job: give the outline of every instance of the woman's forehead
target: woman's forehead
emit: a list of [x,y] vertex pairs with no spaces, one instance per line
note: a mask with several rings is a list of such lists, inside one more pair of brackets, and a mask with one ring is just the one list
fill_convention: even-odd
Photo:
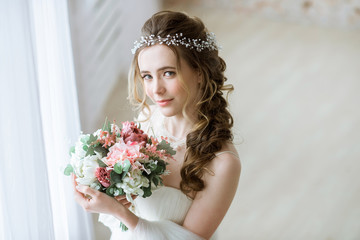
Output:
[[161,44],[156,44],[156,45],[148,47],[145,48],[141,50],[138,56],[138,63],[140,70],[151,70],[163,67],[163,66],[168,65],[175,67],[177,66],[177,58],[173,50],[165,45]]

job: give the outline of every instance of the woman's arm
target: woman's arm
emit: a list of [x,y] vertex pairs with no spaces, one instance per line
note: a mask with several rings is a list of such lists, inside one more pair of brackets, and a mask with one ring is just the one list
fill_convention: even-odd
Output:
[[215,174],[206,173],[203,179],[205,183],[205,188],[196,194],[195,198],[186,216],[183,226],[187,229],[208,240],[214,233],[224,217],[230,206],[236,192],[241,170],[240,160],[231,154],[225,153],[218,156],[210,163],[209,169]]

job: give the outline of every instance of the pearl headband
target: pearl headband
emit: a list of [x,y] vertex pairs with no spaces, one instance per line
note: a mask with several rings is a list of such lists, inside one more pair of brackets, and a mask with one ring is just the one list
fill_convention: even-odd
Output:
[[149,36],[141,36],[140,40],[134,42],[134,46],[131,50],[133,55],[140,47],[146,46],[151,46],[157,44],[161,44],[172,45],[177,46],[182,45],[190,49],[195,49],[199,52],[203,51],[204,49],[208,49],[209,51],[214,50],[218,50],[221,48],[217,44],[214,33],[206,33],[206,40],[198,39],[194,39],[183,37],[183,33],[179,33],[172,36],[168,35],[163,38],[160,36],[151,35]]

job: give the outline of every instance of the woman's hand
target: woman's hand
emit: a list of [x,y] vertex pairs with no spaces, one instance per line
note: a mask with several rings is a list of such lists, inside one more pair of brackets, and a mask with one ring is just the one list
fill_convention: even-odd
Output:
[[96,213],[103,213],[112,214],[119,209],[124,208],[124,206],[120,204],[117,200],[99,191],[93,189],[87,186],[82,185],[78,185],[75,180],[75,176],[73,176],[74,193],[75,199],[86,211]]
[[[75,176],[73,174],[73,182],[75,199],[86,211],[96,213],[103,213],[112,215],[117,218],[121,221],[130,229],[134,229],[138,222],[139,218],[134,214],[128,210],[129,204],[125,196],[121,196],[117,197],[119,200],[109,196],[106,194],[83,185],[78,185],[75,180]],[[124,202],[125,206],[122,204]]]
[[[130,207],[132,203],[127,200],[126,195],[122,195],[114,197],[115,199],[125,207],[128,208]],[[131,196],[134,201],[137,197],[137,195],[133,195]]]

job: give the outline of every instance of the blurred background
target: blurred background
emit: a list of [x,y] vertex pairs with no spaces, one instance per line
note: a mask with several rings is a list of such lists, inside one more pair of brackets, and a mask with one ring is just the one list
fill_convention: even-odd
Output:
[[68,162],[68,150],[80,132],[91,132],[101,127],[105,117],[118,122],[133,119],[135,115],[127,102],[127,73],[132,58],[131,49],[134,41],[139,38],[141,25],[155,12],[166,9],[186,12],[190,15],[200,17],[222,46],[220,54],[227,63],[226,76],[235,89],[230,98],[230,109],[234,117],[234,140],[242,162],[242,172],[237,193],[229,211],[219,228],[219,239],[274,240],[360,240],[360,8],[360,0],[105,0],[62,0],[0,0],[0,81],[2,93],[0,97],[0,162],[0,239],[109,239],[110,231],[97,221],[97,214],[86,214],[74,201],[70,180],[62,174],[62,166]]
[[[134,116],[127,102],[127,69],[131,59],[130,49],[133,41],[138,38],[141,24],[156,11],[166,9],[186,12],[190,15],[200,17],[205,23],[209,30],[215,33],[222,48],[221,55],[227,63],[226,77],[236,88],[230,98],[230,108],[235,120],[235,142],[242,161],[243,169],[237,194],[230,209],[219,230],[220,239],[360,239],[360,80],[360,0],[325,0],[321,1],[303,0],[241,0],[154,1],[147,1],[93,1],[89,2],[69,1],[76,67],[78,93],[82,127],[84,131],[93,131],[100,126],[105,116],[121,121]],[[95,224],[97,239],[103,239],[108,232],[101,224]]]

